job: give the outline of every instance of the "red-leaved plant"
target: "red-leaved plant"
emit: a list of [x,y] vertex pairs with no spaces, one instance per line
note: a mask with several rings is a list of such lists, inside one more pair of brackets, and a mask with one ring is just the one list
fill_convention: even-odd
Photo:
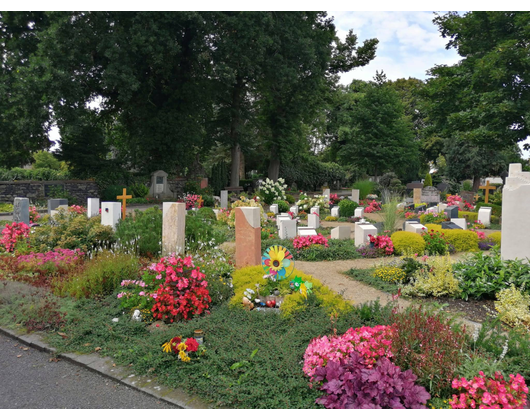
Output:
[[200,314],[208,309],[208,305],[211,301],[205,279],[205,274],[200,271],[200,268],[194,266],[191,256],[184,258],[172,256],[161,258],[159,262],[152,265],[147,269],[156,272],[156,279],[165,281],[159,286],[155,296],[155,303],[152,308],[153,318],[171,323],[180,319],[189,319],[196,315]]
[[384,408],[395,409],[424,409],[426,403],[430,396],[424,387],[415,384],[417,377],[409,370],[403,372],[386,357],[380,357],[372,368],[368,368],[365,360],[360,354],[354,351],[347,358],[336,361],[330,361],[323,367],[316,368],[315,377],[316,382],[325,382],[319,389],[327,393],[315,401],[331,409],[380,409]]

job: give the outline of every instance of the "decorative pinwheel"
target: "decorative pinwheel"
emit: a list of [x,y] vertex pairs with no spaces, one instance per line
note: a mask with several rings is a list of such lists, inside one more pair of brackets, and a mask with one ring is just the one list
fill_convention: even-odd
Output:
[[312,292],[312,283],[302,280],[300,276],[299,278],[298,276],[291,280],[290,283],[290,288],[294,290],[295,291],[299,291],[307,300],[307,295]]
[[272,275],[278,280],[284,279],[290,276],[294,269],[294,262],[292,254],[283,246],[275,245],[266,249],[265,253],[262,256],[262,266],[267,275]]

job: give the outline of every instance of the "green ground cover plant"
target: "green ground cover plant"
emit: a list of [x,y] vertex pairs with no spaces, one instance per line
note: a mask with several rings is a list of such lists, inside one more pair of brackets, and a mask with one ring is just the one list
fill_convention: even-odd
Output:
[[368,269],[357,269],[353,268],[343,273],[346,275],[357,281],[361,281],[375,288],[384,292],[394,294],[398,293],[400,286],[399,284],[385,281],[379,278],[374,276],[375,269],[372,268]]
[[353,240],[348,240],[328,239],[328,247],[321,245],[314,245],[305,249],[295,250],[292,240],[268,239],[262,241],[262,253],[270,246],[275,245],[280,245],[285,247],[293,253],[295,260],[308,261],[328,261],[354,259],[360,258],[361,256],[356,250]]

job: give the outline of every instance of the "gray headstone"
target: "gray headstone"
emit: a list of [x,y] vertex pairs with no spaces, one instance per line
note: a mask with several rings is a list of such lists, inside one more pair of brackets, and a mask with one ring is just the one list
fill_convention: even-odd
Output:
[[414,219],[409,219],[405,220],[405,222],[403,224],[402,230],[405,231],[405,226],[407,222],[415,222],[420,223],[420,219],[418,218],[412,218]]
[[226,190],[221,190],[220,195],[221,193],[221,205],[220,203],[221,208],[228,208],[228,191]]
[[433,203],[436,204],[440,202],[440,191],[435,187],[430,186],[423,188],[421,194],[421,202],[429,203]]
[[442,229],[461,229],[462,231],[462,227],[459,226],[453,222],[442,222]]
[[448,218],[450,219],[454,218],[458,218],[459,206],[448,206],[444,211]]
[[173,192],[169,189],[169,185],[167,179],[168,175],[164,170],[159,170],[151,173],[151,182],[150,187],[149,196],[154,198],[158,197],[159,198],[173,198]]
[[54,210],[61,205],[68,205],[68,200],[66,199],[49,199],[48,202],[48,214],[51,214],[51,211]]
[[426,205],[421,205],[417,207],[414,210],[415,213],[417,213],[421,211],[426,211],[427,207]]
[[375,226],[377,230],[377,234],[380,235],[382,235],[384,232],[384,223],[382,222],[377,222],[372,225]]
[[29,198],[15,197],[14,201],[13,218],[13,222],[22,223],[29,225],[30,221],[29,216]]

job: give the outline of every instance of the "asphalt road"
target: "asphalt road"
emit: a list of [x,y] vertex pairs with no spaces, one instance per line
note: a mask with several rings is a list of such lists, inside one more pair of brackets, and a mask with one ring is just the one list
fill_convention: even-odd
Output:
[[84,368],[63,360],[55,361],[50,354],[26,346],[20,342],[0,334],[0,409],[172,409],[176,407],[153,397],[137,391],[88,370]]

